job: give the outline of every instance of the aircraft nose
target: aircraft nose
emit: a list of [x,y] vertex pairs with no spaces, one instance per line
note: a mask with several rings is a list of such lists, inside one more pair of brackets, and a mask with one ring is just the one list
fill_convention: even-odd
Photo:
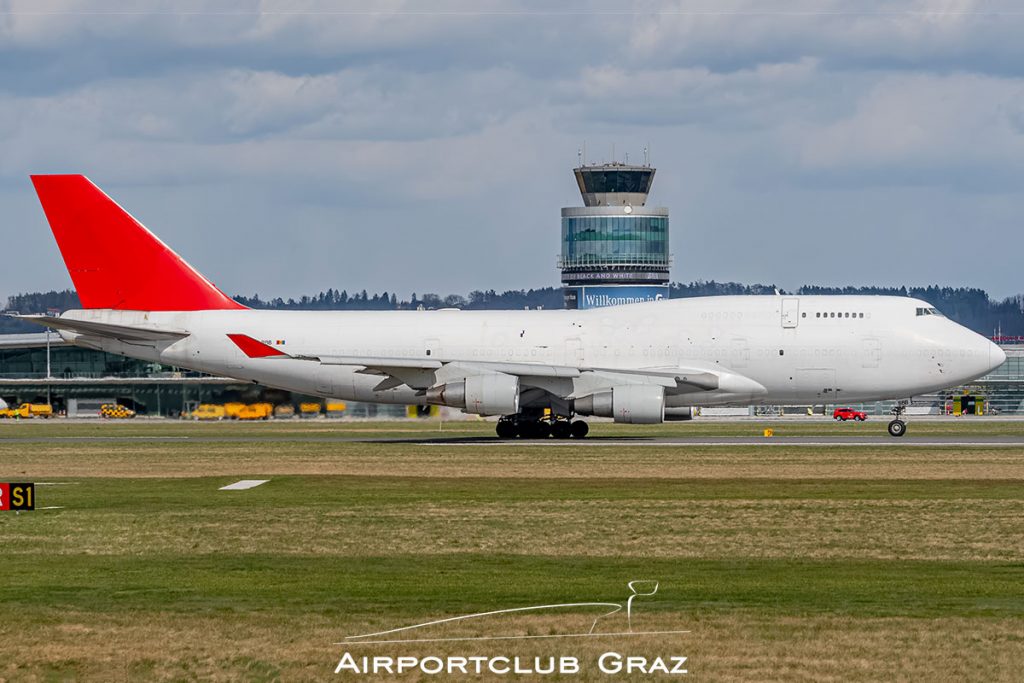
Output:
[[1006,360],[1006,355],[1002,348],[993,342],[989,341],[989,371],[991,372],[1003,364]]
[[1006,361],[1006,355],[1003,350],[989,339],[966,328],[960,327],[956,334],[956,341],[951,344],[949,367],[952,371],[951,375],[960,383],[971,381],[988,374],[1001,365]]

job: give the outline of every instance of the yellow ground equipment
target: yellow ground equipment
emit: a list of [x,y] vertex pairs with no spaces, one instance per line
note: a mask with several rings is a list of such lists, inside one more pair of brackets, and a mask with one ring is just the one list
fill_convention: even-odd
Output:
[[189,417],[194,420],[204,421],[223,420],[227,414],[223,405],[211,404],[200,404],[197,408],[190,413]]
[[323,406],[318,402],[302,402],[299,407],[299,411],[300,417],[306,418],[319,416]]
[[982,396],[965,394],[958,396],[954,396],[953,399],[952,411],[955,416],[968,415],[984,415],[986,411],[986,399]]
[[33,418],[42,418],[47,419],[53,416],[53,410],[51,405],[47,404],[41,404],[23,403],[16,408],[8,408],[0,411],[0,418],[24,419]]
[[440,414],[440,407],[436,405],[426,405],[420,406],[414,405],[406,406],[406,413],[408,418],[426,418],[435,417]]
[[276,406],[273,411],[274,418],[292,418],[295,414],[294,406],[289,403],[284,403]]
[[136,412],[124,406],[117,404],[103,404],[100,408],[100,417],[108,419],[129,419],[136,417]]
[[333,400],[327,400],[325,403],[325,410],[327,417],[332,417],[336,418],[343,417],[347,407],[344,402]]
[[227,419],[238,419],[239,412],[244,408],[246,404],[241,402],[230,402],[225,404],[224,403],[225,417]]
[[269,420],[273,415],[273,405],[268,403],[245,404],[237,413],[237,419],[242,420]]

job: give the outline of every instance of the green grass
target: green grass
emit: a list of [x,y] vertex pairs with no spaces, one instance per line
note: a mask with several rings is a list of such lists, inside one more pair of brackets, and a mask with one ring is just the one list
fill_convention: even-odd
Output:
[[42,486],[37,489],[38,506],[61,505],[75,510],[136,511],[143,505],[147,515],[170,510],[189,510],[201,514],[212,511],[261,508],[266,510],[292,507],[334,509],[340,506],[383,510],[396,505],[425,504],[489,504],[558,501],[649,501],[780,500],[1022,500],[1024,493],[1021,481],[956,479],[934,480],[888,480],[826,479],[804,480],[698,479],[690,481],[676,479],[546,478],[535,480],[470,477],[385,477],[347,476],[308,477],[268,475],[244,472],[248,478],[272,478],[271,483],[245,492],[216,492],[218,488],[241,477],[158,479],[89,478],[70,480],[67,486]]
[[[1024,657],[1024,448],[742,447],[545,447],[309,441],[325,433],[371,440],[410,433],[428,441],[437,425],[319,422],[262,425],[130,423],[0,425],[0,479],[63,482],[37,488],[37,505],[62,509],[0,515],[0,679],[237,680],[313,679],[329,677],[339,650],[330,644],[355,633],[479,611],[560,602],[625,600],[631,579],[658,579],[658,594],[634,602],[638,624],[694,631],[683,643],[697,673],[711,679],[817,679],[1016,680]],[[606,642],[563,644],[513,644],[489,654],[588,654],[611,646]],[[139,436],[115,442],[5,441],[10,438],[107,435]],[[170,435],[247,436],[249,442],[160,441],[147,438]],[[539,618],[513,627],[532,633],[565,632],[565,622]],[[270,483],[247,491],[221,492],[218,487],[241,478],[270,478]],[[871,425],[793,424],[802,429],[859,433]],[[678,641],[651,638],[634,646],[651,652],[681,647]],[[727,435],[758,427],[745,423],[696,426]],[[1024,434],[1024,423],[1002,422],[1005,433]],[[464,434],[483,434],[491,426],[467,423]],[[645,434],[647,430],[609,426],[608,433]],[[468,653],[456,644],[432,652]],[[378,648],[369,654],[405,654]]]
[[864,617],[1024,617],[1024,563],[862,562],[663,560],[628,558],[560,558],[488,555],[366,557],[340,562],[335,558],[260,555],[187,557],[148,554],[138,557],[18,556],[5,560],[5,580],[0,593],[5,610],[31,611],[40,608],[114,614],[139,611],[178,612],[184,614],[263,611],[296,615],[321,615],[336,621],[339,628],[382,613],[399,620],[434,615],[471,613],[503,607],[594,600],[619,601],[630,595],[625,582],[642,576],[657,579],[664,586],[655,597],[637,602],[637,610],[691,615],[750,611],[777,617],[823,613]]

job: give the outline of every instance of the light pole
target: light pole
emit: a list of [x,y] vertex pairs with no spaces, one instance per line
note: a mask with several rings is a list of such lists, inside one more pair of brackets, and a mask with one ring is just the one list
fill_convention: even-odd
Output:
[[46,327],[46,368],[47,390],[47,404],[52,406],[51,387],[50,381],[52,377],[51,370],[51,357],[50,334],[50,328]]

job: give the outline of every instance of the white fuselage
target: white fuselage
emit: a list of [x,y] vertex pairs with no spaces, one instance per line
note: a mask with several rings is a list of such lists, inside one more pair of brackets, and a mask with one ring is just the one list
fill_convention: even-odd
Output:
[[[510,362],[599,369],[603,371],[667,368],[702,368],[738,378],[737,382],[724,381],[718,389],[666,397],[666,405],[703,405],[840,403],[908,397],[954,386],[985,374],[1005,360],[1003,352],[990,341],[940,315],[919,313],[930,305],[915,299],[873,296],[736,296],[668,300],[591,310],[318,312],[245,310],[181,312],[147,312],[99,310],[69,311],[64,317],[123,325],[141,325],[184,330],[190,335],[177,341],[135,343],[62,333],[70,341],[116,353],[313,395],[386,403],[421,404],[423,393],[407,385],[375,391],[382,378],[354,365],[330,365],[290,358],[248,358],[226,335],[243,333],[292,355],[405,358],[463,362]],[[608,383],[608,372],[573,377],[536,380],[533,385],[556,396],[579,396]]]

